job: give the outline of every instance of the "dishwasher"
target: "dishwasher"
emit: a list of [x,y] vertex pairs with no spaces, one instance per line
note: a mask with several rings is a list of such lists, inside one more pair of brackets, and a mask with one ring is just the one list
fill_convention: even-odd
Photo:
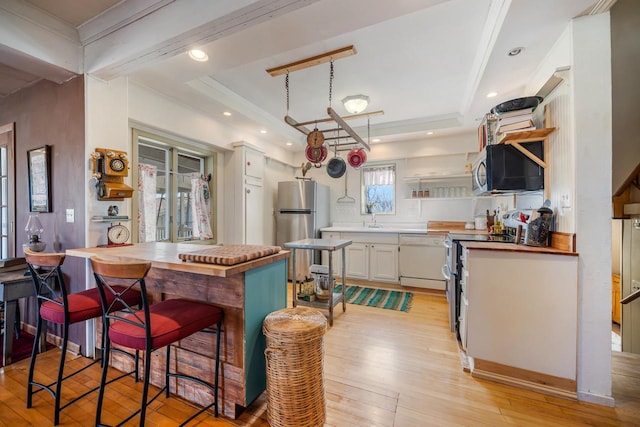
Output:
[[446,290],[446,282],[443,277],[441,271],[442,267],[446,262],[446,249],[444,246],[444,236],[433,236],[418,234],[399,234],[399,261],[400,283],[403,286],[417,287],[441,290]]

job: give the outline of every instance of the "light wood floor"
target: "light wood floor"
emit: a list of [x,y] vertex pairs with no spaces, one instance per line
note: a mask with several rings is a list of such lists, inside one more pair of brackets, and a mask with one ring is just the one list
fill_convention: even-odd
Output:
[[[634,355],[619,352],[613,355],[613,392],[617,405],[613,408],[561,399],[473,378],[461,369],[456,342],[448,327],[446,300],[441,296],[416,294],[410,313],[348,305],[346,313],[339,312],[332,327],[325,336],[325,383],[327,403],[327,426],[408,426],[489,425],[573,426],[580,425],[619,426],[640,425],[640,359]],[[52,414],[52,398],[40,392],[35,399],[33,409],[25,409],[25,388],[28,360],[24,360],[0,370],[0,426],[49,425]],[[105,405],[106,422],[111,422],[137,404],[140,387],[125,379],[107,395]],[[237,420],[202,415],[192,424],[203,426],[266,426],[266,402],[264,394]],[[162,397],[151,405],[148,426],[168,426],[176,424],[176,419],[184,419],[192,407],[177,398],[166,399]],[[96,393],[61,412],[61,426],[80,426],[93,425]],[[97,383],[100,369],[96,364],[87,375],[80,375],[68,383],[64,395],[71,396]],[[42,356],[40,371],[55,371],[58,350],[50,350]],[[71,366],[86,364],[86,358],[73,358]]]

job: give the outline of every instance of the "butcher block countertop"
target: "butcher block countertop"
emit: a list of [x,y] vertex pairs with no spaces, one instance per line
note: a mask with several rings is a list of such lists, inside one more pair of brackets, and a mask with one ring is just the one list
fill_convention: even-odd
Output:
[[485,230],[466,229],[465,227],[466,223],[458,221],[429,221],[427,226],[428,230],[428,234],[437,235],[446,235],[449,233],[479,234],[487,234],[489,230],[483,229]]
[[468,249],[474,249],[507,252],[522,252],[531,253],[550,254],[557,255],[576,256],[580,255],[576,252],[572,252],[551,247],[540,247],[528,246],[523,244],[507,243],[485,242],[477,242],[465,241],[460,243]]
[[290,252],[282,250],[273,254],[232,265],[221,265],[198,262],[184,261],[179,258],[179,254],[194,254],[205,251],[209,248],[221,248],[216,246],[180,243],[169,243],[153,242],[151,243],[139,243],[127,246],[117,247],[99,247],[70,249],[66,250],[66,255],[85,258],[89,258],[94,255],[110,259],[133,260],[133,259],[151,261],[153,267],[163,269],[221,277],[227,277],[290,257]]

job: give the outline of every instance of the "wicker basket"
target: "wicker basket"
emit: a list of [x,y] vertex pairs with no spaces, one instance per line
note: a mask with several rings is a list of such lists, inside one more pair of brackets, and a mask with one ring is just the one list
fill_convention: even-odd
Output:
[[323,336],[327,328],[326,317],[319,311],[303,307],[296,307],[279,310],[268,315],[263,322],[263,329],[266,339],[267,409],[268,422],[272,426],[294,426],[298,427],[315,426],[323,426],[326,418],[326,409],[323,372]]

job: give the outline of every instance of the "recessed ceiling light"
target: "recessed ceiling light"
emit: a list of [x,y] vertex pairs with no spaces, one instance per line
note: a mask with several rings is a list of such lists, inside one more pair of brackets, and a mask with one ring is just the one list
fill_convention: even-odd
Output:
[[204,62],[208,60],[208,56],[204,51],[197,49],[193,49],[188,52],[190,58],[196,61],[200,62]]
[[267,130],[262,129],[261,131],[260,129],[260,133],[265,134],[267,133]]
[[291,142],[286,142],[287,147],[288,146],[292,146],[294,144]]
[[371,140],[373,141],[371,142],[376,143],[381,141],[381,139],[379,138],[375,138]]
[[515,56],[521,53],[524,49],[524,47],[517,47],[512,49],[506,54],[509,56]]
[[428,130],[427,135],[433,135],[434,132],[433,131],[429,131]]
[[489,92],[487,95],[488,98],[496,97],[497,96],[497,92]]
[[223,114],[224,116],[228,116],[227,117],[232,115],[232,113],[227,111],[224,111]]

